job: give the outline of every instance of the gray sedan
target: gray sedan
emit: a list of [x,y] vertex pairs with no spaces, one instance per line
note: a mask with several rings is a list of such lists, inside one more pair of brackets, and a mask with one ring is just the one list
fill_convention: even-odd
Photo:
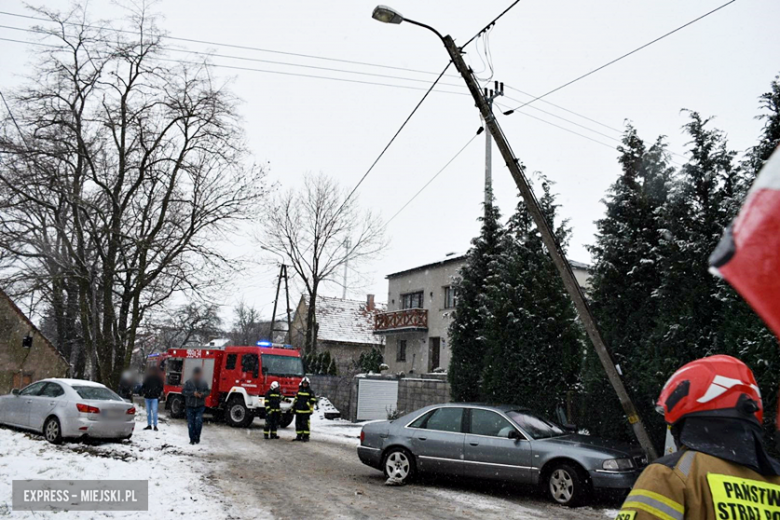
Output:
[[430,406],[394,420],[369,423],[362,428],[358,456],[364,464],[384,471],[386,477],[405,482],[420,472],[537,484],[544,487],[552,499],[561,504],[575,506],[584,503],[595,488],[618,490],[629,490],[647,462],[642,453],[593,437],[574,434],[526,409],[516,407],[450,403]]
[[71,379],[45,379],[29,385],[20,391],[15,389],[11,395],[0,396],[0,423],[42,433],[49,442],[57,444],[66,438],[90,437],[94,438],[129,439],[133,433],[135,422],[135,410],[134,406],[103,385],[95,382]]

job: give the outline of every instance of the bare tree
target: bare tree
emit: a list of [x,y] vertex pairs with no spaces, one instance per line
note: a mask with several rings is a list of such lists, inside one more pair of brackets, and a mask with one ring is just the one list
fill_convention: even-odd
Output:
[[234,319],[232,329],[230,333],[230,340],[233,345],[254,345],[258,340],[270,338],[270,323],[261,321],[260,314],[255,307],[240,302],[234,309]]
[[[53,25],[38,29],[51,47],[42,53],[32,82],[12,95],[12,112],[0,124],[0,269],[9,274],[4,284],[18,291],[41,290],[54,313],[60,341],[73,341],[69,327],[78,320],[79,344],[85,346],[85,362],[94,377],[110,386],[116,384],[123,369],[129,364],[140,323],[148,313],[179,291],[199,292],[219,283],[232,267],[213,244],[240,221],[251,218],[258,199],[264,195],[262,170],[246,163],[247,153],[233,98],[225,87],[215,84],[207,64],[195,65],[167,59],[161,36],[142,1],[137,3],[121,33],[91,26],[81,6],[64,15],[38,8],[36,15],[47,17]],[[78,347],[73,346],[70,359],[79,359]]]
[[377,256],[385,248],[384,226],[381,220],[369,210],[361,211],[355,199],[347,197],[334,180],[323,174],[306,176],[303,187],[298,191],[291,190],[277,195],[269,207],[261,240],[263,247],[285,256],[303,284],[308,302],[305,347],[308,353],[316,351],[316,300],[322,285],[327,282],[342,285],[337,276],[347,263],[355,271],[362,263]]

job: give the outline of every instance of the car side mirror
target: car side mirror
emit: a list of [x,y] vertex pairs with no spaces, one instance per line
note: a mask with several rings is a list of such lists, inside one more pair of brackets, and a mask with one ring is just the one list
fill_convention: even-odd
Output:
[[14,388],[13,390],[12,388],[12,393],[14,396],[18,396],[20,394],[20,390],[16,388]]
[[266,366],[262,367],[262,372],[264,375],[268,373],[268,367],[264,367]]
[[563,425],[564,430],[565,430],[572,433],[576,433],[577,431],[577,425],[575,424],[565,424],[566,425]]
[[508,438],[511,439],[515,440],[519,440],[522,438],[519,432],[518,431],[513,429],[514,430],[509,431],[508,434]]

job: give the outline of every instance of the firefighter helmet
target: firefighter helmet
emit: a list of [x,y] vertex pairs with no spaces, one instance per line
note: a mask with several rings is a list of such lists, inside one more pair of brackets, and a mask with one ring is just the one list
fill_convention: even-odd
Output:
[[301,387],[304,383],[309,384],[310,384],[310,381],[308,377],[303,377],[300,383],[300,385]]
[[277,389],[279,387],[279,383],[276,381],[272,381],[270,385],[270,388],[273,389]]
[[741,361],[728,355],[716,355],[697,360],[687,364],[675,372],[664,386],[657,403],[657,410],[663,414],[667,423],[673,425],[689,414],[704,415],[708,413],[719,415],[725,410],[736,410],[749,416],[753,414],[760,424],[763,419],[763,408],[761,395],[752,371]]

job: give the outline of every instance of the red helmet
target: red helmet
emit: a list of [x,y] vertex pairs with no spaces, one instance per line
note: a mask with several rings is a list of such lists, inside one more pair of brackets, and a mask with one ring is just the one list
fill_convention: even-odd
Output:
[[682,418],[690,414],[723,410],[740,410],[744,412],[754,413],[760,424],[763,419],[763,407],[760,391],[750,368],[738,359],[725,355],[716,355],[697,360],[687,364],[675,372],[664,386],[657,403],[658,412],[663,412],[667,424],[674,424]]

